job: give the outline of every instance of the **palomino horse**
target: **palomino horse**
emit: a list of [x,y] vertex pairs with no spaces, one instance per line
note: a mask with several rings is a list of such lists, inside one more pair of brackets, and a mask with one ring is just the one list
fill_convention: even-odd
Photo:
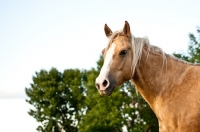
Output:
[[110,95],[115,87],[119,85],[128,80],[132,80],[137,89],[150,106],[155,113],[158,119],[159,123],[159,132],[200,132],[200,69],[199,65],[195,64],[191,64],[184,61],[179,60],[165,53],[159,48],[150,44],[147,38],[137,38],[131,35],[130,26],[126,20],[123,30],[112,32],[109,27],[105,24],[104,30],[106,35],[109,39],[108,45],[102,52],[104,59],[104,63],[99,75],[96,79],[96,86],[98,90],[101,95]]

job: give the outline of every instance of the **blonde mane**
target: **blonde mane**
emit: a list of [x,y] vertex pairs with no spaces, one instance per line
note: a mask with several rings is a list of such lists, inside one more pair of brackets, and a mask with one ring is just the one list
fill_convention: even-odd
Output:
[[166,54],[164,53],[162,49],[156,46],[150,44],[149,39],[147,37],[139,38],[140,37],[135,38],[132,34],[132,48],[133,54],[134,58],[133,56],[132,67],[132,76],[134,75],[136,66],[139,62],[141,58],[142,54],[142,50],[145,44],[147,47],[147,53],[146,60],[148,59],[149,53],[150,51],[154,51],[154,52],[162,54],[163,59],[162,66],[163,69],[164,64],[167,64]]

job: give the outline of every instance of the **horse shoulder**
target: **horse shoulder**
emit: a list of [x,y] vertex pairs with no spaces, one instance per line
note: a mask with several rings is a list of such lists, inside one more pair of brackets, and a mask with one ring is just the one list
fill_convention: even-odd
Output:
[[200,67],[195,65],[188,65],[185,69],[185,71],[178,79],[182,81],[177,81],[177,85],[174,85],[174,87],[158,97],[155,104],[155,112],[158,118],[160,125],[160,131],[170,130],[171,131],[184,132],[188,131],[195,132],[199,132],[200,130],[200,126],[199,128],[200,122]]

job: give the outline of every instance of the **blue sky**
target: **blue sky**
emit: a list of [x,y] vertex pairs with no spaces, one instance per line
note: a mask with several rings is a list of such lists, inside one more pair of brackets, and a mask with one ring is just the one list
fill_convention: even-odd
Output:
[[[0,107],[4,107],[3,111],[0,108],[0,117],[4,116],[6,119],[6,115],[13,112],[10,109],[12,102],[18,103],[21,107],[16,107],[17,115],[25,116],[27,120],[23,120],[18,126],[29,120],[34,122],[32,126],[23,131],[31,131],[35,132],[34,118],[30,118],[26,112],[30,106],[23,101],[26,97],[24,89],[28,87],[35,72],[41,69],[49,70],[52,66],[62,72],[64,69],[71,68],[89,69],[95,66],[101,52],[102,48],[106,46],[107,40],[103,30],[105,22],[114,31],[122,28],[126,19],[131,27],[132,34],[137,37],[142,37],[147,36],[152,44],[160,47],[168,54],[181,50],[186,51],[188,43],[188,32],[196,32],[196,26],[200,26],[200,1],[196,0],[179,0],[173,1],[159,0],[150,0],[152,1],[142,0],[138,1],[134,0],[128,0],[124,1],[120,0],[109,0],[94,1],[90,0],[80,1],[76,0],[72,1],[66,0],[52,1],[54,0],[46,1],[36,0],[32,1],[22,0],[0,0],[0,63],[1,61],[0,70]],[[8,125],[2,125],[3,121],[0,121],[0,131],[10,132],[14,130],[8,130]],[[14,112],[12,117],[15,118]],[[18,111],[24,111],[23,113]]]

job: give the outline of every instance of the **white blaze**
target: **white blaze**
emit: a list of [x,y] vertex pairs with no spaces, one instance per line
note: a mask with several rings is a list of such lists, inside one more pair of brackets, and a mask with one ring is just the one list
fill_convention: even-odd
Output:
[[96,80],[96,83],[98,83],[100,87],[100,90],[105,90],[106,88],[105,89],[103,85],[102,85],[104,80],[107,80],[109,71],[110,71],[110,67],[112,63],[113,59],[113,57],[112,59],[115,50],[116,44],[112,43],[106,54],[103,66],[101,70],[99,75]]

